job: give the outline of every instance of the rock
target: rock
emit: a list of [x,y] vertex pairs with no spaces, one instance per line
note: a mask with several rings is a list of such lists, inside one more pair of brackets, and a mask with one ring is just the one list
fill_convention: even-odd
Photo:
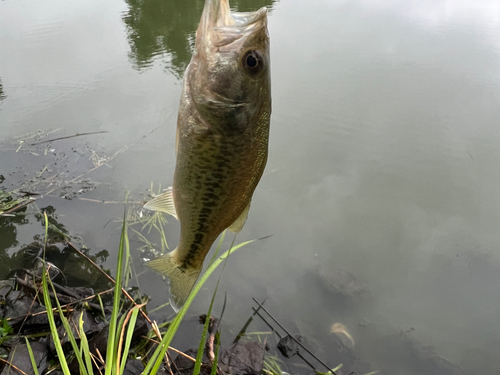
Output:
[[353,299],[358,298],[363,298],[371,294],[370,293],[368,286],[359,280],[350,272],[346,270],[333,268],[327,263],[319,265],[316,269],[316,272],[319,279],[325,288],[330,292],[337,295]]
[[223,349],[219,362],[225,365],[229,368],[229,374],[246,374],[250,375],[255,374],[257,375],[262,373],[264,361],[265,349],[264,345],[259,342],[240,342],[236,343],[233,343],[230,347]]
[[125,366],[124,370],[123,375],[137,375],[142,373],[144,369],[144,366],[141,361],[137,360],[128,360]]
[[[27,345],[25,344],[21,344],[12,348],[7,361],[14,366],[28,375],[35,375],[30,358]],[[34,358],[37,365],[38,372],[41,373],[47,368],[47,345],[39,341],[30,343]],[[6,364],[0,375],[8,375],[16,373],[20,371],[14,371],[9,364]]]
[[277,347],[284,357],[289,358],[296,354],[300,352],[300,347],[297,341],[302,342],[302,338],[299,334],[295,336],[296,341],[289,335],[287,335],[280,339],[278,343]]

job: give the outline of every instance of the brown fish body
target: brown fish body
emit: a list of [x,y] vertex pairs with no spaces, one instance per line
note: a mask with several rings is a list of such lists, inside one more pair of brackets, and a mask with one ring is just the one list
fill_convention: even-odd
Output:
[[[181,225],[180,241],[176,250],[148,263],[151,268],[170,277],[171,304],[176,309],[183,305],[202,268],[204,259],[218,235],[228,227],[238,232],[244,224],[253,193],[262,175],[267,159],[268,141],[271,106],[269,66],[269,41],[267,33],[267,18],[265,8],[253,13],[241,14],[231,14],[227,0],[207,0],[197,33],[195,52],[185,73],[177,126],[176,165],[171,195],[170,209],[164,210],[176,215]],[[145,206],[154,209],[154,200]]]

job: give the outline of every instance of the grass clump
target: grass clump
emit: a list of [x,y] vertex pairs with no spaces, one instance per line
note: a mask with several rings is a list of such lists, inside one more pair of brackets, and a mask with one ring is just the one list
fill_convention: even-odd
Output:
[[[50,265],[43,262],[42,285],[43,301],[47,311],[51,334],[57,354],[58,366],[65,375],[75,374],[71,370],[69,362],[75,358],[79,373],[85,375],[120,375],[126,371],[126,364],[129,359],[138,359],[143,362],[144,368],[142,374],[147,375],[156,374],[164,363],[169,346],[196,295],[209,277],[215,270],[229,255],[252,241],[248,241],[232,247],[221,256],[217,256],[222,244],[223,236],[219,242],[216,253],[204,274],[200,277],[184,306],[175,317],[167,326],[165,331],[161,333],[156,323],[149,320],[144,308],[145,304],[138,304],[134,302],[130,307],[126,307],[126,298],[133,300],[123,289],[124,280],[129,272],[130,248],[126,215],[123,220],[116,270],[116,277],[113,295],[113,302],[109,318],[107,346],[104,360],[104,353],[94,353],[90,346],[84,330],[84,315],[80,314],[76,328],[75,319],[67,319],[68,312],[63,309],[57,297],[56,290],[48,274]],[[142,349],[132,348],[133,334],[140,314],[151,323],[154,333],[148,333],[150,340],[156,335],[156,345],[152,347],[141,341]],[[207,334],[209,318],[207,319],[200,342],[198,353],[195,364],[194,375],[198,375],[202,366],[203,348]],[[49,230],[49,218],[44,211],[45,235],[45,248]],[[62,331],[70,345],[62,344],[60,338],[61,330],[58,326],[57,321],[64,327]],[[212,373],[217,373],[217,357],[218,349],[215,356],[212,360]],[[28,348],[33,366],[33,370],[37,372],[30,344],[27,342]],[[215,296],[215,290],[207,316],[210,316]]]

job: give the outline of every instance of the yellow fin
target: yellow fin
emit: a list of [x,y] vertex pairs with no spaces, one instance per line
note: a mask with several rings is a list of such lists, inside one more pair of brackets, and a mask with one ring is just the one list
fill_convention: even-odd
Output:
[[185,303],[201,271],[201,267],[198,269],[192,268],[182,269],[175,257],[177,253],[177,248],[175,250],[146,263],[148,267],[161,274],[168,277],[170,289],[170,303],[175,312],[179,311]]
[[173,216],[177,219],[177,216],[174,204],[174,201],[171,186],[165,192],[156,196],[145,204],[144,207],[149,210],[163,212],[167,213]]
[[337,322],[331,326],[331,328],[330,332],[338,336],[341,340],[343,344],[350,348],[354,347],[355,343],[353,338],[344,324]]
[[235,222],[228,227],[229,230],[235,233],[239,233],[242,229],[244,225],[246,222],[248,214],[250,207],[250,201],[248,204],[240,215],[235,221]]

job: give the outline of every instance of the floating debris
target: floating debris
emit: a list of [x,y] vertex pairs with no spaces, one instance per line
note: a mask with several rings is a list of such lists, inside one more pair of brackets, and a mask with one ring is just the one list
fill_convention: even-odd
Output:
[[354,347],[355,343],[353,338],[344,324],[338,322],[336,323],[335,323],[331,326],[330,333],[334,334],[340,341],[344,346],[349,348],[351,349]]

